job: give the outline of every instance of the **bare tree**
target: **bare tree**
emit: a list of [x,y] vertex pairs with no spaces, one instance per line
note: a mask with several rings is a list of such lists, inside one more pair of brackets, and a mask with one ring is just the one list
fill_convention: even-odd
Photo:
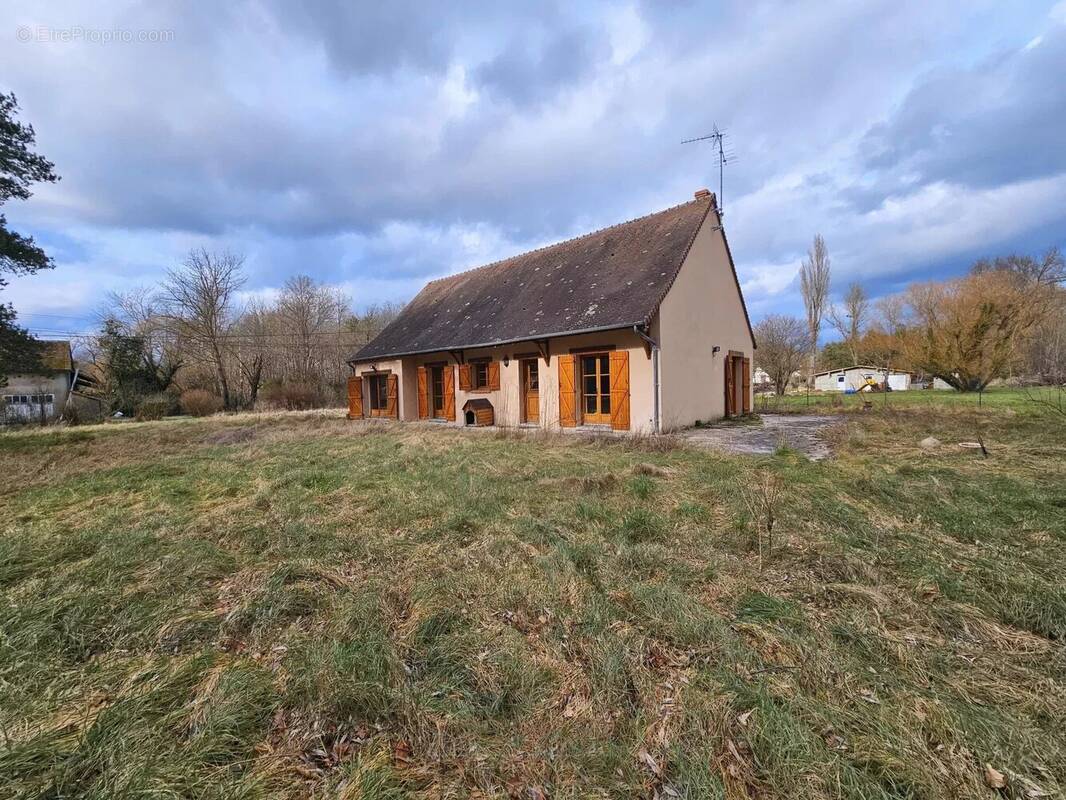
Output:
[[1018,367],[1031,377],[1046,383],[1062,384],[1066,379],[1066,262],[1057,248],[1051,248],[1040,258],[1016,254],[978,261],[971,270],[972,275],[994,275],[1007,276],[1030,297],[1037,315],[1035,326],[1021,345],[1021,357]]
[[272,324],[272,311],[260,300],[254,299],[249,302],[232,327],[232,339],[235,360],[243,382],[241,404],[245,408],[254,409],[268,364],[276,360]]
[[287,281],[278,299],[276,313],[284,338],[290,370],[295,378],[305,382],[324,375],[326,363],[334,348],[335,341],[348,305],[348,299],[337,290],[316,283],[309,276],[301,275]]
[[905,357],[913,368],[941,379],[960,391],[980,391],[994,378],[1004,377],[1019,360],[1024,346],[1037,326],[1046,319],[1051,307],[1046,284],[1019,282],[1014,276],[1002,271],[979,271],[951,281],[916,284],[909,287],[906,294],[910,324],[899,336]]
[[807,380],[812,383],[815,370],[815,364],[822,321],[829,293],[830,283],[830,260],[827,247],[822,236],[818,233],[815,237],[807,258],[803,261],[800,271],[800,281],[807,322],[809,351]]
[[907,325],[906,310],[906,301],[902,294],[884,295],[876,301],[875,306],[880,316],[883,328],[887,333],[895,334],[903,330]]
[[234,304],[236,293],[244,283],[243,256],[228,252],[213,253],[201,248],[190,252],[181,268],[169,270],[162,288],[161,298],[167,309],[169,323],[190,350],[190,356],[212,370],[219,394],[226,409],[233,408],[230,379],[227,371],[228,335],[234,321]]
[[349,321],[348,326],[355,339],[356,346],[360,347],[368,343],[382,331],[392,320],[396,318],[403,307],[403,304],[387,302],[366,307],[362,313],[354,315]]
[[139,286],[123,292],[109,292],[103,306],[98,312],[101,329],[109,319],[119,324],[121,334],[139,338],[143,345],[145,366],[149,369],[168,374],[172,380],[182,365],[181,344],[172,331],[160,297],[157,291],[149,287]]
[[972,274],[981,274],[991,272],[1005,273],[1014,276],[1024,283],[1050,286],[1066,282],[1066,262],[1057,247],[1051,247],[1040,259],[1029,256],[1013,254],[992,259],[982,259],[976,262],[971,269]]
[[829,308],[829,315],[834,327],[841,335],[850,352],[851,359],[853,364],[858,364],[860,360],[860,345],[863,332],[867,326],[870,303],[868,297],[860,284],[853,282],[849,286],[839,306]]
[[778,396],[784,394],[792,374],[802,366],[804,359],[809,352],[809,333],[803,320],[785,315],[769,315],[755,326],[755,335],[758,346],[755,355],[757,365],[769,375]]

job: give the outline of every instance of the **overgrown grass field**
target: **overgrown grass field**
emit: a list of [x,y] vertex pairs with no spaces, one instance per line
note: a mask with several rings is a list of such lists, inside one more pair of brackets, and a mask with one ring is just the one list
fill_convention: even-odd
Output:
[[[420,798],[891,798],[1030,797],[1066,791],[1066,432],[1060,416],[992,410],[910,409],[843,415],[833,460],[814,464],[789,451],[763,459],[724,456],[656,440],[627,442],[463,432],[356,422],[320,414],[230,417],[0,434],[0,796],[23,798],[269,797]],[[780,486],[769,543],[760,486]],[[957,445],[980,431],[990,456]],[[917,443],[930,434],[943,442],[930,452]]]
[[882,393],[811,392],[808,396],[803,390],[780,397],[769,395],[757,395],[755,401],[755,412],[801,413],[859,409],[868,401],[876,410],[899,410],[914,409],[960,411],[1010,410],[1022,414],[1043,414],[1050,404],[1066,412],[1066,393],[1061,387],[1006,388],[998,387],[981,392],[958,392],[950,390],[913,390]]

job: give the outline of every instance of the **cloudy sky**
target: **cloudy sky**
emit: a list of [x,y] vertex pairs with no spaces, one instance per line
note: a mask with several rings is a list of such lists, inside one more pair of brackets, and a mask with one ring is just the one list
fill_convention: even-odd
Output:
[[835,290],[857,279],[876,295],[915,279],[959,273],[977,256],[1066,245],[1066,2],[788,2],[466,3],[236,2],[16,3],[0,0],[0,90],[13,92],[63,180],[3,209],[14,229],[33,234],[55,258],[55,271],[14,280],[3,296],[41,333],[84,330],[107,291],[154,283],[194,245],[246,254],[249,291],[267,295],[296,273],[344,287],[357,308],[376,301],[409,299],[426,280],[682,202],[703,186],[718,189],[711,148],[680,142],[721,126],[736,157],[725,176],[726,227],[752,315],[799,311],[796,271],[814,233],[824,234],[833,257]]

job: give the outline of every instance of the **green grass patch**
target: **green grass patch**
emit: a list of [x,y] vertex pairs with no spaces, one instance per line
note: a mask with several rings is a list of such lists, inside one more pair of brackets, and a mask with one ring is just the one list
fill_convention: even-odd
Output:
[[[1013,794],[1066,792],[1066,588],[1066,425],[1012,393],[988,392],[979,408],[968,398],[914,392],[889,396],[888,407],[846,413],[830,459],[815,463],[787,451],[757,460],[644,441],[492,436],[414,426],[379,426],[321,414],[167,421],[0,434],[0,622],[0,795],[15,797],[393,798],[410,797],[952,798],[986,796],[985,763],[1008,775]],[[770,554],[760,557],[745,496],[755,468],[771,470],[781,484]],[[990,456],[957,445],[981,435]],[[929,435],[942,442],[932,450],[918,446]],[[254,432],[233,438],[235,424]]]

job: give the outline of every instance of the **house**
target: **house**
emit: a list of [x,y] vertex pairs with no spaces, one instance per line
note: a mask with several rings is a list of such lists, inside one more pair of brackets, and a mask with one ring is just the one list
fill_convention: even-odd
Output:
[[871,381],[876,384],[884,384],[887,375],[888,389],[892,391],[902,391],[910,389],[911,377],[909,372],[880,367],[866,365],[854,365],[848,367],[820,372],[814,376],[814,389],[822,391],[837,391],[852,393],[871,389]]
[[10,374],[6,376],[6,384],[0,388],[0,397],[3,401],[0,422],[18,422],[49,421],[61,415],[70,403],[77,402],[93,403],[93,399],[82,394],[76,390],[88,387],[94,382],[80,370],[74,361],[69,341],[41,341],[41,355],[42,371],[30,374]]
[[350,358],[349,417],[439,421],[456,424],[656,432],[751,411],[751,363],[755,342],[714,195],[702,189],[688,203],[429,283],[378,336]]

